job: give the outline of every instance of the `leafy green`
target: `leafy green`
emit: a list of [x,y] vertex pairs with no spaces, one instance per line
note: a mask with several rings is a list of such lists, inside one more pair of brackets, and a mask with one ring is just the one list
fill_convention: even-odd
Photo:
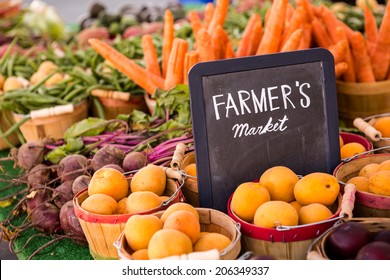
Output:
[[64,138],[66,142],[70,139],[74,139],[83,136],[93,136],[98,135],[105,131],[108,124],[106,120],[93,117],[89,117],[89,118],[83,120],[76,123],[69,128],[67,130],[64,134]]

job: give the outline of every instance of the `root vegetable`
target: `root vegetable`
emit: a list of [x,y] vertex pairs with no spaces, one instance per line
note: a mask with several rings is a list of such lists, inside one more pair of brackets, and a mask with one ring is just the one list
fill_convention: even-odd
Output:
[[122,167],[116,164],[109,164],[102,167],[107,168],[112,168],[117,170],[122,173],[124,173],[124,171]]
[[137,170],[141,169],[141,168],[146,166],[148,163],[148,159],[146,155],[144,153],[140,152],[131,152],[127,154],[126,155],[123,161],[123,170],[126,172]]
[[91,179],[91,177],[87,175],[81,175],[74,180],[72,184],[72,191],[75,196],[78,192],[79,192],[83,190],[88,188],[89,183]]
[[22,145],[21,145],[17,151],[16,162],[19,167],[25,170],[29,170],[33,167],[38,164],[43,163],[44,159],[44,146],[42,143],[36,142],[28,142]]
[[57,171],[57,174],[59,178],[60,176],[62,182],[75,180],[78,176],[85,174],[87,171],[87,167],[88,161],[86,157],[82,155],[77,154],[73,154],[65,157],[59,162],[59,167]]
[[125,156],[124,152],[120,149],[114,146],[107,145],[100,149],[93,157],[91,161],[91,165],[92,169],[96,172],[99,169],[106,165],[111,164],[116,164],[122,167],[122,163]]
[[32,226],[38,230],[38,231],[50,233],[56,232],[61,228],[59,216],[60,209],[53,204],[49,203],[44,203],[33,211],[31,213],[31,218]]
[[72,185],[73,181],[66,181],[63,183],[55,189],[54,190],[54,203],[57,207],[61,208],[65,203],[71,200],[72,200],[73,196]]
[[52,195],[51,192],[46,189],[38,189],[30,192],[26,197],[26,204],[27,212],[29,213],[35,209],[38,206],[45,202],[49,201],[50,200]]
[[27,177],[27,181],[30,186],[41,185],[45,185],[45,183],[49,181],[51,171],[49,167],[44,164],[37,164],[29,171]]
[[86,244],[87,244],[87,242],[86,238],[79,221],[76,215],[75,216],[73,201],[68,201],[61,207],[59,217],[60,215],[60,223],[63,230],[66,235],[78,237],[78,238],[73,240],[77,243]]

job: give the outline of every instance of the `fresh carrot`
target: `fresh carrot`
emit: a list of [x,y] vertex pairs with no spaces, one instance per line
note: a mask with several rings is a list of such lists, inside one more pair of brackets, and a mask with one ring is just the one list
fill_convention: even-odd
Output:
[[214,4],[212,2],[208,2],[205,7],[204,14],[204,27],[208,28],[213,17],[215,8]]
[[287,24],[283,32],[280,46],[280,50],[284,46],[286,42],[290,37],[297,29],[301,28],[304,22],[305,22],[304,15],[304,11],[302,7],[298,7],[295,11],[288,25]]
[[282,52],[293,51],[298,49],[300,42],[303,36],[303,29],[298,29],[294,31],[290,36],[280,51]]
[[164,79],[161,77],[149,72],[142,67],[137,64],[132,60],[128,58],[106,43],[98,39],[89,39],[88,41],[92,48],[108,61],[119,71],[128,77],[147,92],[148,94],[152,95],[159,88],[164,89]]
[[352,34],[351,41],[352,53],[354,60],[354,65],[356,70],[357,78],[357,82],[375,82],[375,77],[373,71],[372,65],[369,57],[367,51],[364,37],[360,32],[356,31]]
[[203,25],[201,21],[197,12],[192,10],[188,13],[188,17],[191,24],[192,29],[194,37],[195,38],[197,33],[199,30]]
[[376,81],[381,81],[386,79],[389,70],[390,60],[390,2],[387,2],[386,9],[382,19],[381,25],[379,29],[375,48],[371,57],[372,61],[374,76],[375,74]]
[[332,11],[327,7],[323,5],[321,5],[320,8],[322,12],[322,22],[324,23],[327,30],[332,43],[332,44],[336,44],[338,41],[337,42],[336,28],[340,25],[340,21]]
[[335,65],[335,76],[337,80],[339,80],[341,76],[345,74],[348,68],[348,64],[345,62],[340,62],[336,64]]
[[168,65],[168,62],[170,55],[174,38],[174,18],[172,13],[168,8],[165,12],[164,17],[163,41],[162,50],[162,72],[164,79],[166,76],[167,69]]
[[332,54],[334,58],[334,63],[336,64],[342,62],[344,62],[346,59],[347,48],[349,48],[349,45],[347,40],[346,39],[338,41],[336,44],[331,45],[329,48],[329,50]]
[[373,43],[376,43],[377,38],[378,34],[378,27],[374,16],[372,12],[368,6],[365,6],[364,9],[364,27],[366,40]]
[[262,38],[263,34],[262,22],[260,21],[256,23],[253,29],[253,32],[250,40],[251,44],[249,55],[255,55]]
[[231,42],[229,40],[226,46],[225,57],[226,58],[235,58],[235,53]]
[[351,29],[348,25],[341,21],[340,21],[339,25],[342,26],[349,41],[350,41],[352,36],[354,32],[355,31]]
[[265,54],[274,53],[278,52],[280,43],[282,38],[281,38],[284,26],[286,13],[288,0],[274,0],[269,17],[269,20],[267,21],[267,25],[265,25],[265,30],[257,52],[257,54]]
[[314,18],[314,13],[312,7],[312,6],[309,0],[296,0],[295,2],[298,8],[299,7],[303,7],[306,13],[306,17],[308,22],[311,23]]
[[331,44],[331,40],[328,33],[323,24],[318,18],[314,18],[312,22],[312,30],[313,36],[316,42],[319,47],[326,48],[328,49]]
[[196,42],[197,49],[199,52],[199,58],[201,62],[215,60],[215,58],[214,54],[212,50],[211,36],[210,35],[205,28],[201,28],[198,32]]
[[236,52],[236,57],[242,57],[250,55],[251,49],[251,40],[253,36],[254,31],[254,27],[256,23],[261,21],[260,15],[256,13],[253,13],[248,21],[243,33]]
[[298,48],[298,50],[302,50],[310,48],[311,44],[312,32],[312,27],[311,23],[305,22],[302,27],[304,31],[303,36],[301,40],[300,44]]
[[218,0],[216,1],[215,10],[213,14],[213,17],[207,29],[210,35],[212,35],[216,29],[218,25],[223,26],[225,21],[228,10],[229,4],[230,4],[230,0]]
[[285,21],[285,25],[287,25],[289,23],[293,16],[295,12],[295,10],[291,3],[289,2],[288,1],[287,7]]
[[199,62],[199,54],[197,51],[191,50],[193,51],[187,51],[186,56],[185,54],[184,71],[184,75],[183,82],[184,84],[188,84],[188,73],[192,67],[194,65]]
[[320,6],[311,5],[311,9],[313,13],[313,17],[314,15],[313,19],[313,21],[315,17],[320,18],[321,18],[322,14],[322,10]]
[[342,77],[345,82],[355,83],[356,81],[355,67],[351,51],[351,47],[347,36],[345,30],[341,25],[336,28],[336,32],[337,40],[340,41],[344,40],[347,41],[348,45],[345,56],[345,61],[348,65],[348,68]]
[[142,36],[142,47],[144,55],[144,58],[146,70],[159,76],[161,76],[161,74],[160,65],[159,65],[157,52],[155,46],[153,42],[153,38],[150,34],[146,34]]
[[177,85],[183,83],[184,79],[183,80],[184,74],[184,64],[185,56],[187,52],[188,48],[188,43],[186,40],[179,38],[175,38],[173,42],[172,48],[168,63],[167,73],[164,86],[165,89],[168,90]]
[[219,25],[218,24],[215,31],[211,37],[211,40],[212,50],[214,53],[214,59],[220,59],[225,58],[225,49],[227,41],[225,40],[228,39],[224,36],[223,32],[224,32],[223,28]]

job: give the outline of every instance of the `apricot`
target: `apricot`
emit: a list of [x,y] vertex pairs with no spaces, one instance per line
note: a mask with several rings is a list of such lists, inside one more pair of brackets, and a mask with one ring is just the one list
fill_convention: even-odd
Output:
[[158,207],[161,206],[161,200],[159,196],[152,192],[148,191],[138,191],[140,192],[135,192],[130,194],[127,199],[127,204],[126,206],[128,213],[132,214],[137,213],[148,211]]
[[378,171],[385,170],[389,170],[390,172],[390,160],[387,160],[379,164],[379,166]]
[[301,207],[298,213],[299,219],[299,224],[309,224],[319,222],[330,218],[333,214],[330,210],[330,209],[323,205],[318,203],[314,203]]
[[381,132],[383,138],[389,138],[390,136],[390,116],[386,116],[386,117],[379,118],[373,125],[375,129]]
[[262,185],[259,183],[247,182],[239,185],[234,192],[232,196],[231,203],[231,210],[241,219],[248,222],[252,222],[256,211],[259,206],[265,202],[270,200],[270,195],[268,190]]
[[254,224],[260,227],[269,228],[273,228],[281,225],[286,226],[294,226],[298,224],[298,213],[294,207],[290,204],[284,201],[269,201],[264,203],[256,210],[254,218]]
[[194,245],[194,250],[195,252],[212,250],[212,249],[216,249],[220,251],[224,250],[226,248],[230,245],[231,241],[228,237],[220,233],[212,232],[208,232],[198,239],[198,240]]
[[200,225],[198,217],[193,214],[193,213],[186,210],[177,210],[170,214],[166,219],[163,226],[164,229],[173,229],[178,230],[186,234],[191,240],[192,244],[196,242],[199,237],[200,231]]
[[271,200],[279,200],[283,201],[288,202],[295,200],[294,195],[294,186],[299,179],[297,175],[289,168],[284,166],[276,166],[268,169],[262,174],[260,178],[259,183],[265,187],[269,192]]
[[145,191],[149,191],[153,192],[159,196],[160,196],[164,193],[166,182],[166,175],[162,168],[156,165],[148,164],[148,165],[140,169],[133,177],[130,184],[131,192]]
[[136,251],[130,256],[135,260],[149,260],[148,253],[148,249],[141,249]]
[[126,214],[127,212],[127,197],[122,198],[118,203],[117,208],[117,210],[116,208],[115,214]]
[[300,208],[301,210],[302,205],[300,205],[298,201],[294,201],[290,202],[290,204],[291,205],[295,208],[298,213],[299,213]]
[[146,249],[148,246],[150,240],[155,233],[163,228],[163,224],[161,220],[157,216],[151,215],[136,215],[138,214],[130,216],[125,225],[124,232],[126,240],[131,249],[135,251],[142,249]]
[[163,213],[160,218],[164,224],[169,215],[176,211],[181,210],[185,210],[193,213],[196,217],[199,222],[199,215],[195,207],[187,203],[183,202],[178,202],[169,206]]
[[88,194],[90,195],[99,193],[108,195],[112,197],[117,201],[121,200],[123,198],[128,196],[129,189],[129,185],[127,179],[122,173],[115,169],[111,168],[107,168],[103,167],[98,170],[93,174],[88,187]]
[[173,229],[163,229],[158,231],[154,234],[150,240],[148,248],[148,253],[149,259],[158,259],[176,255],[188,254],[192,252],[193,248],[191,240],[187,235],[180,231]]
[[390,196],[390,170],[382,170],[373,174],[369,179],[369,184],[368,189],[369,187],[369,192],[380,195]]
[[347,185],[349,183],[353,183],[355,186],[357,190],[366,192],[370,191],[368,189],[369,181],[368,177],[362,176],[357,176],[353,177],[347,181]]
[[362,153],[366,151],[366,149],[362,144],[355,142],[349,142],[351,143],[344,144],[340,149],[340,155],[341,159],[344,159],[355,156],[356,155]]
[[366,165],[361,168],[358,174],[358,176],[364,176],[368,178],[374,173],[379,170],[379,166],[380,167],[378,163],[371,163]]
[[107,215],[111,215],[115,213],[117,207],[117,203],[115,199],[114,199],[110,196],[103,194],[94,194],[92,195],[87,197],[81,204],[81,208],[88,212],[96,214]]

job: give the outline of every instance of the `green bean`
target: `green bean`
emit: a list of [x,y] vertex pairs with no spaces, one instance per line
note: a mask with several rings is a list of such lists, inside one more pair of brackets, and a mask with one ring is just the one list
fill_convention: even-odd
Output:
[[85,82],[89,85],[92,85],[97,83],[96,79],[93,77],[89,75],[88,75],[81,71],[77,69],[74,69],[73,72],[69,73],[72,76],[81,80]]
[[69,102],[69,101],[87,88],[81,86],[80,87],[76,87],[74,90],[69,93],[63,98],[64,100]]
[[[15,132],[16,135],[18,139],[21,144],[25,143],[25,140],[19,129],[18,128]],[[11,121],[8,115],[9,114],[6,114],[3,110],[3,118],[9,127],[11,127],[13,123],[13,121]],[[2,133],[1,130],[0,132]]]
[[92,97],[92,100],[93,104],[95,107],[97,111],[98,117],[102,119],[105,119],[105,115],[103,107],[98,98],[94,97]]
[[14,37],[14,38],[10,44],[9,45],[6,51],[0,60],[1,72],[2,73],[6,72],[5,71],[4,65],[6,65],[7,60],[8,60],[12,50],[15,46],[17,42],[18,38],[16,37]]
[[23,117],[20,121],[16,123],[8,129],[5,133],[1,133],[0,137],[4,137],[3,138],[7,137],[17,130],[20,126],[30,119],[30,117],[28,116],[24,116],[26,117]]
[[56,73],[58,72],[55,71],[53,72],[43,79],[41,81],[31,88],[29,90],[32,92],[36,91],[37,89],[43,85],[44,85],[45,82],[49,79]]

